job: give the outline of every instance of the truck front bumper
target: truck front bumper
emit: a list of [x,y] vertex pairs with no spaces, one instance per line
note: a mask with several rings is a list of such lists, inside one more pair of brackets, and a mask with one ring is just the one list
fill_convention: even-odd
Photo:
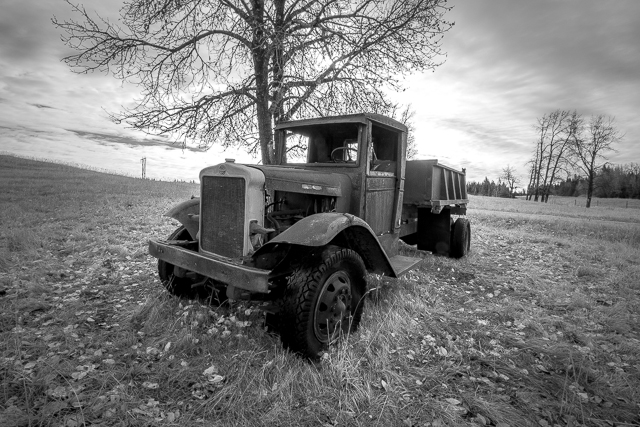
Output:
[[206,256],[179,246],[169,244],[161,241],[149,240],[149,252],[152,256],[171,264],[202,275],[234,287],[252,292],[265,293],[269,291],[268,281],[269,271],[247,266],[232,263],[227,258],[211,255]]

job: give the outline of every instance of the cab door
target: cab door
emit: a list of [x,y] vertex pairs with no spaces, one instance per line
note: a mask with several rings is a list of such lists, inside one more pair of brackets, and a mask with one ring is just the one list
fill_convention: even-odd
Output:
[[365,181],[365,214],[364,218],[378,238],[390,257],[395,255],[399,227],[398,220],[402,211],[399,204],[404,186],[403,174],[404,170],[404,133],[395,129],[387,128],[374,123],[368,127],[369,131],[368,139],[369,155]]

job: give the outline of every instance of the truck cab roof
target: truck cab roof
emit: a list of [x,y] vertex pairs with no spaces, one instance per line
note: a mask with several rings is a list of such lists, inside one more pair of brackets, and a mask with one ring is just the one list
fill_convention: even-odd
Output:
[[405,132],[407,132],[407,127],[399,121],[380,114],[370,113],[356,113],[358,114],[343,115],[322,117],[310,119],[287,121],[276,125],[275,130],[284,129],[326,124],[349,123],[361,123],[366,124],[368,120]]

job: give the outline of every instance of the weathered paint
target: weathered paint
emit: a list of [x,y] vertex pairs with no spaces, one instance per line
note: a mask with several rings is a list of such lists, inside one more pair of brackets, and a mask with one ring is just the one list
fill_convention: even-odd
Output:
[[459,172],[452,168],[439,164],[437,160],[415,160],[406,162],[404,204],[410,204],[420,206],[441,206],[467,204],[468,200],[466,189],[466,177],[464,172]]
[[329,172],[315,170],[311,173],[309,170],[295,167],[285,167],[269,166],[251,165],[251,167],[261,170],[264,174],[266,178],[265,184],[268,189],[274,190],[339,197],[348,196],[351,192],[351,179],[346,174]]
[[371,113],[358,113],[358,114],[324,117],[286,122],[282,122],[276,126],[275,130],[284,129],[305,126],[323,124],[348,123],[358,123],[367,124],[369,120],[381,124],[388,126],[406,133],[408,130],[404,124],[388,117],[379,114]]
[[393,215],[395,210],[394,205],[397,181],[395,176],[383,177],[376,176],[366,178],[365,213],[365,219],[373,231],[376,236],[394,232]]
[[174,265],[232,286],[252,292],[267,293],[269,271],[234,263],[229,259],[211,254],[203,255],[197,252],[156,240],[149,240],[149,254]]
[[323,213],[319,214],[311,215],[301,219],[289,228],[268,242],[265,246],[274,243],[286,243],[297,244],[307,246],[321,246],[326,244],[330,241],[341,231],[348,227],[355,225],[365,226],[370,231],[370,227],[361,219],[353,215],[342,213]]
[[[253,251],[249,229],[252,220],[256,221],[259,225],[264,226],[264,194],[265,176],[260,170],[231,161],[203,169],[200,174],[202,201],[200,221],[201,225],[200,251],[232,257],[246,255]],[[226,193],[223,183],[227,180],[242,180],[243,184],[237,187],[235,193]],[[205,178],[216,186],[207,187],[204,182]],[[206,191],[211,191],[212,195],[206,196]],[[230,221],[232,214],[238,217]],[[218,197],[212,197],[216,192]],[[233,186],[227,185],[229,189]],[[206,211],[207,215],[202,214]]]
[[384,249],[367,223],[359,217],[345,213],[320,213],[303,218],[264,245],[254,256],[259,256],[270,251],[275,245],[283,243],[311,247],[319,247],[327,245],[342,232],[352,248],[361,255],[371,271],[395,277],[395,272]]
[[165,216],[175,219],[185,226],[185,227],[191,236],[192,240],[195,240],[199,229],[200,198],[196,197],[180,203],[171,208],[168,212],[165,213]]

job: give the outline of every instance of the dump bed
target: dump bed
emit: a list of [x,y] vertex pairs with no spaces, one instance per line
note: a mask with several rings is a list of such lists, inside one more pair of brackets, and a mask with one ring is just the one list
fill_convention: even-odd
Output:
[[452,205],[466,205],[468,201],[466,187],[466,178],[464,168],[462,172],[438,163],[437,159],[431,160],[412,160],[406,162],[406,166],[404,192],[404,204],[428,207],[438,207]]

